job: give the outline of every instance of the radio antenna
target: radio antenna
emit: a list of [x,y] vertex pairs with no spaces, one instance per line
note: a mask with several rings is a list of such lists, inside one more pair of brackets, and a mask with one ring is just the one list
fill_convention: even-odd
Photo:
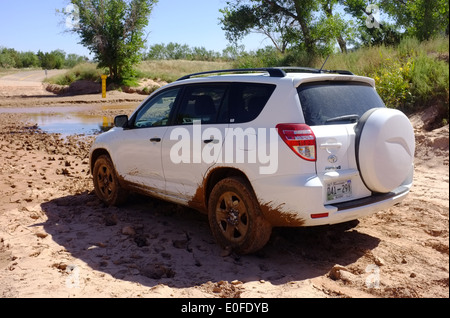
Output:
[[319,73],[321,73],[330,56],[331,55],[328,55],[320,70],[319,69]]

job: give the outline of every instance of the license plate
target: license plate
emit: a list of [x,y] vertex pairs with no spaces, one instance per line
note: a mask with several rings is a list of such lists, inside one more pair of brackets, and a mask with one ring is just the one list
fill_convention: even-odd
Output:
[[327,201],[332,201],[344,198],[350,198],[352,195],[352,189],[351,180],[346,180],[342,181],[337,181],[329,183],[326,184],[327,197]]

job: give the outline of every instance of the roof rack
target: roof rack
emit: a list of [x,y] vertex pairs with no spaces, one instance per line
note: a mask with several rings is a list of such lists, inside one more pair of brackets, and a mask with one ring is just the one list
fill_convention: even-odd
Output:
[[289,71],[297,73],[320,73],[320,70],[318,69],[307,67],[299,67],[289,66],[285,66],[283,67],[277,67],[280,69],[286,72],[290,72]]
[[210,74],[229,73],[239,73],[246,72],[244,73],[255,72],[267,72],[272,77],[285,77],[286,73],[282,70],[279,68],[247,68],[245,69],[228,69],[222,70],[208,71],[190,74],[183,77],[177,80],[178,81],[184,80],[187,79],[198,76]]
[[211,74],[230,73],[239,73],[262,72],[268,72],[270,77],[283,77],[287,76],[286,71],[290,71],[302,73],[333,73],[347,75],[355,75],[351,72],[346,70],[326,70],[304,67],[269,67],[267,68],[255,68],[235,69],[231,69],[208,71],[190,74],[182,77],[177,80],[178,81],[188,79],[199,76]]
[[304,73],[333,73],[345,75],[353,75],[355,74],[347,70],[329,70],[319,69],[304,67],[291,67],[287,66],[289,67],[280,67],[278,68],[286,72],[289,71]]
[[320,72],[325,73],[334,73],[344,75],[356,75],[350,71],[346,70],[323,70]]

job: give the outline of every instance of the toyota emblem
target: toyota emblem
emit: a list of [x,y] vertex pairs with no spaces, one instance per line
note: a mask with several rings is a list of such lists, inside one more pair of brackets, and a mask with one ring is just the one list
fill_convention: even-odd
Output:
[[328,162],[332,163],[336,163],[338,159],[337,156],[333,155],[330,155],[328,158]]

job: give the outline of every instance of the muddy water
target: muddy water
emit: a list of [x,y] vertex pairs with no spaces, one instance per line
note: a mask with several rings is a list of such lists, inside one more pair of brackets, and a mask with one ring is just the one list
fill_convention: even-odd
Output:
[[129,114],[138,106],[134,105],[109,105],[105,106],[87,105],[77,105],[75,106],[60,106],[38,107],[4,108],[0,108],[0,113],[17,113],[26,114],[31,123],[35,123],[42,130],[49,133],[58,133],[64,136],[81,134],[90,135],[95,135],[113,128],[114,114],[120,114],[122,110],[124,114]]

